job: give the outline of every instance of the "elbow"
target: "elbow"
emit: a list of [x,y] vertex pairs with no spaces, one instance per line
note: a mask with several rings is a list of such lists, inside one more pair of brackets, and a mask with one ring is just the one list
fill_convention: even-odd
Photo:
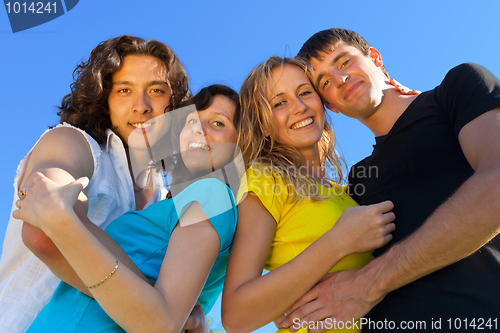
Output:
[[233,325],[235,324],[234,322],[223,318],[222,321],[222,325],[227,333],[234,333],[245,332],[241,329],[242,328],[237,326],[239,325]]
[[170,323],[161,329],[157,331],[159,332],[157,333],[177,333],[181,332],[183,327],[181,326],[175,325],[171,323]]
[[222,325],[227,333],[246,333],[251,332],[254,330],[252,329],[245,329],[241,326],[235,325],[233,326],[229,324],[222,321]]
[[25,222],[24,222],[22,230],[22,239],[27,248],[43,261],[52,259],[57,257],[60,252],[50,238],[46,236],[44,232],[37,228]]
[[127,332],[137,332],[137,333],[141,332],[141,333],[146,331],[150,333],[177,333],[182,332],[182,326],[177,325],[171,321],[167,320],[163,320],[166,318],[161,318],[163,319],[157,322],[149,322],[146,330],[146,327],[139,327],[135,330],[131,329],[128,329]]
[[222,325],[226,331],[226,332],[231,333],[246,333],[254,330],[248,328],[244,326],[245,318],[240,318],[240,314],[238,312],[235,308],[231,309],[223,305],[221,311],[221,317]]
[[[159,319],[153,327],[148,327],[147,332],[170,333],[176,333],[183,332],[184,323],[177,319],[173,316],[164,312],[157,317]],[[139,330],[139,332],[145,332],[144,327]]]

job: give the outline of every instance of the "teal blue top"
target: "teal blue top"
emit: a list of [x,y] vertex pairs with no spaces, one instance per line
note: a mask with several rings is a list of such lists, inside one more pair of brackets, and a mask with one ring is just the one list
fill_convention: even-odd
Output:
[[[145,210],[128,212],[112,222],[105,230],[123,249],[145,276],[153,282],[156,282],[167,248],[171,234],[183,212],[191,202],[196,201],[200,203],[201,207],[219,235],[220,243],[220,251],[199,297],[199,301],[205,313],[209,312],[221,292],[226,271],[228,257],[236,226],[237,214],[235,199],[229,188],[224,183],[212,178],[200,180],[192,184],[172,199],[163,200],[152,205]],[[84,333],[97,332],[125,332],[104,311],[96,301],[65,283],[61,281],[50,301],[39,314],[27,332],[80,332]]]

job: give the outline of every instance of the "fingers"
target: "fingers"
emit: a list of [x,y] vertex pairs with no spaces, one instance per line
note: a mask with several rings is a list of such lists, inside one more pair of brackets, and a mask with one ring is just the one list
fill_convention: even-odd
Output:
[[322,307],[318,303],[313,301],[304,305],[292,313],[290,313],[285,321],[288,324],[284,327],[289,327],[291,332],[295,332],[299,331],[303,327],[301,323],[310,323],[308,322],[324,319],[318,316],[318,312]]
[[[281,316],[282,320],[280,328],[285,328],[290,327],[298,320],[300,320],[311,312],[318,310],[321,306],[319,303],[314,301],[319,297],[318,286],[316,286],[299,299],[294,305]],[[298,329],[294,330],[297,331]]]
[[334,273],[328,273],[326,274],[319,280],[317,284],[318,284],[330,278]]
[[33,175],[33,182],[36,183],[43,180],[48,179],[43,173],[39,172],[35,172]]
[[388,224],[394,221],[396,217],[394,213],[393,212],[389,212],[382,215],[383,222],[384,224]]
[[378,210],[382,213],[385,213],[391,211],[394,207],[394,203],[393,205],[392,201],[387,200],[376,204],[369,205],[368,207],[370,207],[374,208]]
[[201,332],[205,332],[209,325],[206,321],[204,311],[198,301],[189,316],[184,326],[182,331],[187,333],[192,332],[190,333]]
[[391,241],[393,239],[393,235],[390,233],[386,235],[385,235],[383,239],[383,245],[385,245]]
[[334,106],[329,103],[325,101],[324,100],[324,104],[326,108],[333,112],[338,114],[339,112]]
[[183,330],[192,330],[196,328],[200,325],[200,322],[198,316],[194,315],[190,315],[187,320],[183,328]]
[[82,177],[80,178],[76,180],[75,179],[75,183],[77,183],[81,185],[82,186],[82,190],[86,188],[88,186],[89,182],[89,178],[87,177]]
[[[282,322],[286,324],[284,327],[289,327],[292,323],[294,316],[300,315],[302,313],[309,313],[304,311],[304,307],[307,303],[309,308],[311,307],[311,302],[317,299],[319,295],[317,289],[317,287],[313,287],[312,289],[305,294],[296,302],[285,312],[285,317]],[[296,311],[300,308],[300,311]]]
[[283,321],[285,318],[286,317],[285,314],[283,314],[274,320],[273,321],[277,329],[283,328],[284,327],[283,325]]
[[397,81],[392,78],[391,78],[389,82],[390,84],[394,86],[397,91],[404,95],[417,95],[421,93],[420,91],[414,89],[410,89],[404,86]]
[[290,329],[291,332],[296,332],[301,329],[305,329],[307,328],[309,332],[316,332],[320,333],[333,328],[333,325],[329,324],[330,320],[324,320],[328,315],[327,311],[323,308],[322,308],[310,313],[301,320],[295,319]]
[[391,78],[389,82],[392,85],[397,88],[401,88],[401,84],[393,78]]
[[89,181],[88,177],[82,177],[66,185],[67,188],[72,189],[78,192],[78,193],[82,191],[88,185]]
[[[21,213],[19,209],[18,210],[14,210],[12,213],[12,216],[16,219],[22,220],[22,218],[20,216]],[[16,205],[17,207],[17,202]]]
[[317,322],[315,328],[309,329],[308,332],[311,333],[321,333],[326,331],[330,329],[334,325],[329,321],[323,320],[325,321],[321,321]]
[[20,199],[16,201],[16,206],[18,209],[13,211],[12,214],[12,216],[16,219],[24,221],[25,219],[25,213],[21,208],[21,199]]
[[396,226],[394,223],[389,223],[387,224],[383,227],[383,231],[388,234],[393,232],[394,230],[395,232]]

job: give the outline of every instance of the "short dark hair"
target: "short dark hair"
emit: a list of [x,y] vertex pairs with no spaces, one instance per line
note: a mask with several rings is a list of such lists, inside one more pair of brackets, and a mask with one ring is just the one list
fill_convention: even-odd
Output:
[[58,113],[61,123],[66,122],[85,131],[101,144],[106,140],[106,129],[113,128],[109,115],[108,97],[112,86],[112,76],[122,64],[125,57],[129,55],[149,55],[157,58],[165,64],[167,72],[167,81],[170,86],[172,95],[170,101],[171,109],[177,108],[182,102],[191,97],[187,73],[183,65],[172,50],[165,44],[154,39],[147,40],[137,37],[124,35],[103,41],[92,51],[88,60],[80,62],[73,74],[74,81],[71,85],[71,93],[64,96]]
[[[322,54],[330,52],[341,42],[355,47],[362,52],[363,55],[368,56],[370,52],[370,44],[356,32],[345,29],[335,28],[319,31],[307,40],[299,51],[296,57],[304,60],[309,63],[312,58],[320,60],[322,59]],[[382,72],[389,78],[391,77],[383,65],[381,68]]]

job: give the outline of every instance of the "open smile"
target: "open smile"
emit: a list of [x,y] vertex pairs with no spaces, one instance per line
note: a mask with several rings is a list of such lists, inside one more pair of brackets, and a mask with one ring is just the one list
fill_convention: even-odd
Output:
[[188,149],[192,150],[193,149],[199,149],[207,151],[210,150],[210,147],[207,145],[203,143],[195,142],[191,142],[193,143],[189,143],[188,148]]
[[139,130],[143,132],[147,132],[147,131],[152,129],[152,127],[151,126],[156,122],[153,120],[149,120],[145,122],[140,122],[130,123],[128,124],[136,129],[134,130]]
[[305,119],[300,121],[293,124],[290,128],[295,130],[300,129],[301,129],[314,123],[314,119],[311,117],[309,117]]

